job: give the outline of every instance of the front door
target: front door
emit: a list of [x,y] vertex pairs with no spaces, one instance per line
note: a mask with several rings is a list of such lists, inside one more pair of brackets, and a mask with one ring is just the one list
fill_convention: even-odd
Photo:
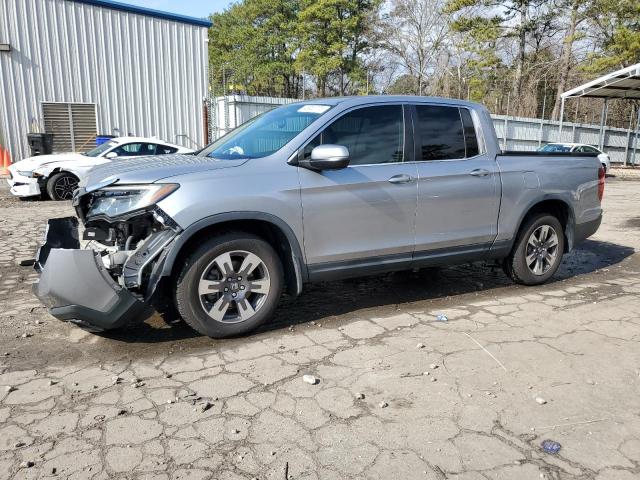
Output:
[[304,227],[304,247],[312,278],[319,278],[324,274],[375,266],[385,262],[390,266],[410,262],[414,246],[414,225],[417,197],[417,171],[415,163],[405,163],[406,143],[405,123],[409,118],[407,109],[399,104],[385,104],[357,108],[346,113],[334,121],[304,147],[300,155],[309,156],[314,147],[323,144],[335,144],[347,147],[350,154],[350,165],[345,169],[316,172],[299,167]]
[[418,202],[416,218],[416,260],[461,255],[474,259],[489,248],[496,236],[499,205],[499,176],[495,160],[484,151],[478,139],[472,113],[469,109],[457,106],[417,104],[414,111],[418,181]]

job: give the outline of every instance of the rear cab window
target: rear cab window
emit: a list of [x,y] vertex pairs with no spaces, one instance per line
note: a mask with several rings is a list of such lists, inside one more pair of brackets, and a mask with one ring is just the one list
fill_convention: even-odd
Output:
[[475,126],[469,109],[462,107],[435,105],[415,104],[415,129],[416,161],[450,160],[470,158],[479,155],[480,151]]

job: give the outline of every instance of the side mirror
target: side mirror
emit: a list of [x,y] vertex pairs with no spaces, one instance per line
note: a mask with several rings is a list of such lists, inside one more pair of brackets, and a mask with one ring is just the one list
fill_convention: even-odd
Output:
[[339,145],[328,144],[315,147],[311,153],[311,158],[308,160],[300,163],[300,166],[315,170],[333,170],[345,168],[349,165],[349,157],[350,155],[347,147]]
[[116,157],[118,156],[117,153],[112,151],[112,152],[107,153],[105,156],[105,158],[111,159]]

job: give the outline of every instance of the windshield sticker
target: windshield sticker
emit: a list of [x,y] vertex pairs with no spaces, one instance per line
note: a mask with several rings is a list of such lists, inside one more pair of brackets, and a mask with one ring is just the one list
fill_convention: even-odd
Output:
[[307,105],[303,106],[297,110],[297,112],[302,113],[310,113],[321,114],[326,112],[330,107],[326,105],[317,105],[311,104],[313,105]]

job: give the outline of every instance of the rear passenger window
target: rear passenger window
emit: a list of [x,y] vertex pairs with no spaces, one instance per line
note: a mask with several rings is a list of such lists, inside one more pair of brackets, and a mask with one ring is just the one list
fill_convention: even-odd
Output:
[[164,145],[158,144],[156,148],[156,155],[172,154],[176,152],[177,152],[177,148],[172,147]]
[[466,157],[465,137],[460,112],[457,107],[453,107],[430,105],[416,105],[418,129],[418,138],[420,150],[417,154],[417,159],[425,161],[432,160],[461,159]]
[[469,110],[465,108],[461,108],[460,111],[462,119],[463,124],[465,141],[466,153],[467,158],[475,156],[479,154],[479,150],[477,138],[474,123],[472,119],[471,114]]

